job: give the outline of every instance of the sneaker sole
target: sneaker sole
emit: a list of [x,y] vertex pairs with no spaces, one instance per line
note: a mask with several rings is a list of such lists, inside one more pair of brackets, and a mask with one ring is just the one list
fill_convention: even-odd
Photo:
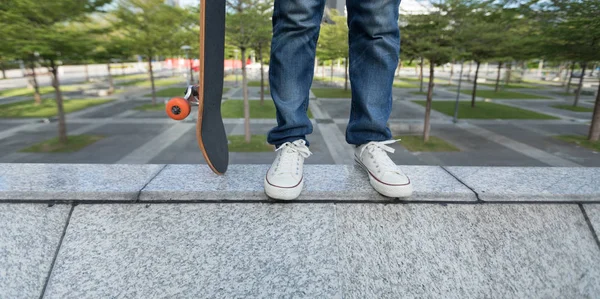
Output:
[[399,185],[392,185],[386,184],[378,180],[368,169],[364,164],[355,157],[355,162],[367,173],[369,177],[369,181],[372,187],[379,193],[387,197],[396,198],[407,198],[411,196],[413,192],[412,185],[409,178],[409,184]]
[[266,195],[270,198],[280,200],[293,200],[298,198],[302,191],[304,182],[303,177],[297,186],[287,188],[275,186],[269,183],[265,175],[264,182],[264,188]]

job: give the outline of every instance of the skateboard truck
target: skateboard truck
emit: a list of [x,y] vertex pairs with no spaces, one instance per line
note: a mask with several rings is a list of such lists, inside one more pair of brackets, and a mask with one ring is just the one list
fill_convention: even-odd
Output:
[[190,114],[192,105],[199,106],[198,94],[198,85],[191,85],[187,87],[184,97],[175,97],[171,99],[167,103],[166,108],[166,112],[169,117],[175,120],[182,120],[186,118]]

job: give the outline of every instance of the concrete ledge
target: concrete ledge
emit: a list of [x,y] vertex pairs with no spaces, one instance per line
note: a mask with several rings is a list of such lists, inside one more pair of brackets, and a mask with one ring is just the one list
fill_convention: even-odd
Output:
[[600,168],[565,167],[461,167],[447,167],[446,169],[475,191],[483,201],[565,201],[584,202],[589,201],[600,202]]
[[[127,202],[218,201],[268,201],[263,191],[263,179],[269,165],[232,165],[225,176],[215,176],[206,165],[152,165],[52,164],[0,164],[0,201],[73,201],[84,202],[123,201]],[[600,168],[531,168],[509,167],[450,167],[444,168],[436,166],[401,166],[413,181],[415,192],[408,201],[441,202],[475,202],[479,199],[485,201],[528,202],[600,202]],[[394,200],[379,195],[369,185],[367,175],[355,165],[305,165],[305,188],[298,201],[308,201],[389,202]]]

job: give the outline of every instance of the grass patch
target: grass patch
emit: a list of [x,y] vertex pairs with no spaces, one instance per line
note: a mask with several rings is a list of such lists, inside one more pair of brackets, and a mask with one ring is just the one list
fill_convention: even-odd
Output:
[[571,143],[590,149],[594,151],[600,152],[600,141],[593,142],[588,140],[585,136],[577,135],[556,135],[558,136],[554,136],[554,138],[570,143]]
[[337,88],[313,88],[312,91],[315,95],[316,97],[321,98],[351,98],[351,91],[350,89],[346,90]]
[[[157,91],[156,94],[157,97],[183,97],[185,94],[186,88],[182,87],[170,87],[172,88],[168,88]],[[225,93],[231,89],[229,88],[223,88],[223,93]],[[144,97],[152,97],[151,93],[144,95]]]
[[[314,76],[313,79],[313,81],[324,82],[334,82],[345,83],[345,78],[334,76],[333,78],[330,76],[324,76],[326,77],[320,76]],[[350,80],[348,80],[348,83],[350,83]]]
[[[17,118],[40,117],[52,117],[58,114],[56,102],[54,99],[43,99],[41,104],[37,105],[34,100],[24,101],[1,105],[0,106],[0,118]],[[66,114],[68,113],[80,110],[112,101],[113,100],[99,99],[71,99],[69,100],[63,100],[63,106]]]
[[[499,86],[500,88],[513,89],[543,89],[543,87],[533,85],[524,83],[512,83],[505,85],[501,82]],[[478,83],[478,85],[482,85],[490,87],[495,87],[495,83]]]
[[393,83],[393,87],[398,88],[417,88],[420,86],[412,83],[401,81],[396,81]]
[[[459,113],[458,117],[462,119],[559,119],[559,118],[552,116],[510,106],[488,102],[477,102],[475,108],[471,108],[471,102],[459,102]],[[455,101],[433,101],[432,104],[433,109],[452,117],[454,114]],[[427,101],[415,101],[415,103],[425,106]]]
[[[150,87],[151,85],[151,81],[147,79],[137,79],[135,80],[131,80],[126,82],[122,82],[115,85],[119,86],[123,86],[144,87]],[[170,85],[179,84],[183,83],[182,79],[180,78],[166,78],[164,79],[155,79],[155,87],[169,86]]]
[[[266,100],[262,106],[260,105],[260,101],[256,100],[249,100],[250,108],[250,118],[276,118],[276,109],[273,101]],[[226,100],[221,106],[223,118],[244,118],[244,105],[243,100]],[[313,118],[310,108],[308,111],[308,117]]]
[[582,107],[576,106],[578,107],[574,107],[571,105],[555,105],[551,106],[551,107],[559,109],[572,111],[575,112],[593,112],[593,110],[592,108]]
[[19,152],[42,153],[75,152],[104,138],[103,136],[91,135],[73,135],[68,137],[68,141],[65,145],[60,143],[58,137],[53,138],[49,140],[36,144],[30,147],[24,149]]
[[[12,89],[0,90],[0,96],[4,97],[25,96],[34,96],[34,89],[24,88],[14,88]],[[56,92],[52,86],[44,86],[39,88],[40,95],[50,94]],[[74,86],[69,86],[67,85],[60,88],[63,93],[68,92],[76,91],[79,89]]]
[[[259,87],[261,86],[261,82],[259,81],[249,81],[248,84],[249,87]],[[269,83],[266,79],[265,81],[265,87],[268,87],[269,85]]]
[[267,144],[267,139],[266,135],[251,135],[251,143],[246,143],[244,135],[233,135],[228,137],[229,143],[228,147],[230,152],[270,152],[274,150],[274,146]]
[[[420,80],[419,78],[407,77],[403,77],[399,79],[402,81],[407,81],[416,83],[420,84]],[[450,82],[449,80],[437,78],[434,78],[434,83],[439,84],[449,84]],[[424,85],[428,84],[430,78],[426,77],[422,79],[424,80],[423,81]]]
[[425,143],[422,136],[412,135],[395,136],[394,139],[401,139],[400,144],[410,151],[415,152],[453,152],[460,151],[457,147],[436,136],[430,136],[429,141]]
[[145,74],[133,74],[119,75],[115,75],[111,76],[115,79],[124,80],[137,80],[141,79],[148,80],[149,78],[149,74],[147,73],[143,73]]
[[[552,99],[552,98],[545,96],[531,94],[516,92],[511,91],[501,90],[495,93],[494,90],[477,90],[476,96],[485,98],[496,99]],[[468,90],[461,89],[461,93],[469,95],[473,94],[472,93],[472,89],[466,89]]]

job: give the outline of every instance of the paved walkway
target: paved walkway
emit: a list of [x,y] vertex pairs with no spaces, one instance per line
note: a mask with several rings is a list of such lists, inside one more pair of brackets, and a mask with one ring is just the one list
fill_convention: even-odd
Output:
[[[56,124],[52,119],[50,123],[25,119],[0,119],[0,157],[0,162],[24,163],[29,162],[114,163],[204,163],[198,151],[193,131],[194,113],[185,121],[179,124],[165,117],[163,111],[143,112],[132,109],[150,99],[143,97],[145,90],[137,88],[119,95],[117,101],[69,114],[67,118],[69,134],[95,134],[107,137],[78,153],[64,154],[34,154],[18,153],[20,149],[42,141],[55,134]],[[397,153],[391,157],[399,164],[415,165],[562,166],[600,166],[600,158],[597,153],[556,140],[551,136],[555,134],[585,134],[588,126],[584,121],[590,113],[578,113],[548,108],[561,100],[541,101],[506,100],[501,103],[558,115],[562,120],[520,120],[516,121],[488,120],[468,120],[453,124],[450,117],[432,110],[432,133],[452,143],[462,152],[427,153],[406,151],[401,144],[395,146]],[[313,116],[314,133],[310,136],[312,156],[306,163],[319,164],[353,164],[352,147],[346,144],[344,135],[350,108],[350,99],[312,99],[310,106]],[[395,135],[418,134],[422,131],[423,107],[412,102],[420,96],[410,94],[411,89],[395,89],[394,109],[391,114],[390,125]],[[231,153],[232,164],[262,164],[271,162],[273,153]],[[276,124],[275,119],[252,119],[251,130],[253,134],[265,134]],[[242,119],[225,119],[228,134],[242,134],[243,124]],[[242,91],[233,86],[223,97],[234,98]],[[453,100],[444,89],[440,88],[437,92],[440,100]],[[250,87],[251,92],[256,92],[258,87]]]

